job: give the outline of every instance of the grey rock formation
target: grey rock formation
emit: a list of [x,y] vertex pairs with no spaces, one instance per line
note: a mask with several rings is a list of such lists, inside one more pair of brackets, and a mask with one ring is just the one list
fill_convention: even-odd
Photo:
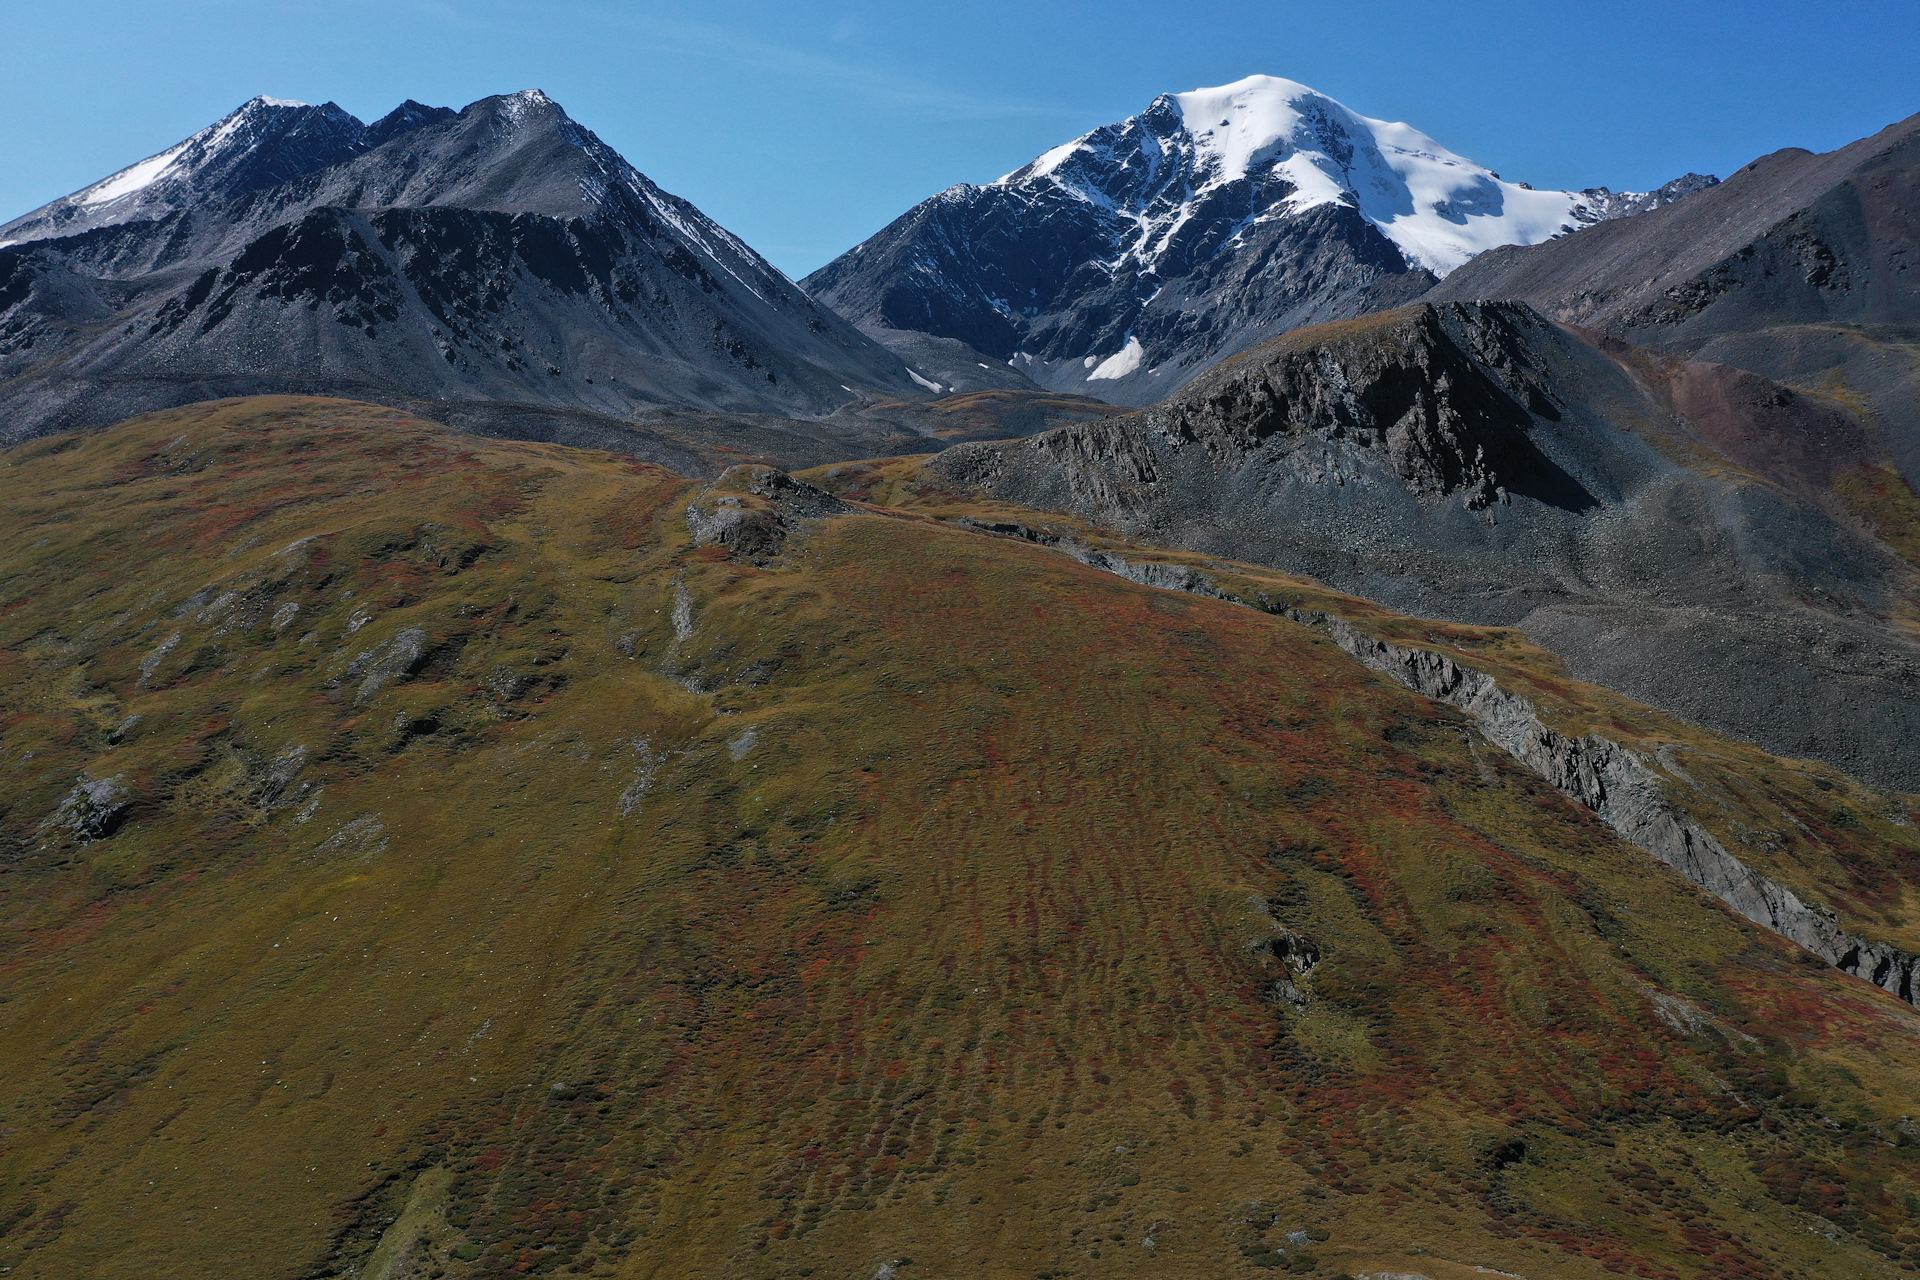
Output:
[[1718,185],[1718,177],[1690,172],[1649,192],[1615,192],[1606,187],[1589,188],[1579,193],[1586,198],[1594,221],[1604,221],[1641,214],[1673,203],[1684,197]]
[[122,776],[100,779],[82,775],[39,829],[43,835],[63,836],[77,844],[85,845],[107,838],[122,826],[131,809],[131,794]]
[[[861,247],[805,278],[804,288],[859,324],[961,340],[1043,386],[1136,406],[1171,394],[1214,362],[1290,329],[1409,302],[1436,282],[1428,272],[1410,270],[1394,246],[1352,209],[1328,206],[1258,224],[1237,236],[1230,250],[1213,243],[1234,233],[1246,211],[1224,210],[1193,227],[1193,260],[1107,268],[1136,224],[1112,210],[1047,189],[1031,191],[965,186],[943,193],[899,218]],[[1089,373],[1132,341],[1142,344],[1141,363],[1126,374],[1089,382]]]
[[1175,398],[1146,410],[1012,442],[959,444],[925,464],[929,480],[1014,503],[1081,514],[1135,538],[1302,572],[1405,613],[1520,628],[1564,659],[1576,675],[1786,755],[1822,759],[1881,785],[1920,789],[1920,648],[1886,621],[1915,586],[1911,567],[1805,498],[1725,462],[1709,438],[1618,361],[1523,306],[1424,306],[1289,335],[1210,371]]
[[1571,737],[1545,724],[1531,702],[1502,688],[1486,673],[1463,668],[1440,652],[1391,644],[1328,615],[1296,615],[1298,620],[1324,628],[1340,646],[1370,668],[1389,675],[1412,690],[1465,711],[1493,743],[1562,792],[1594,812],[1627,841],[1643,849],[1750,920],[1794,942],[1837,967],[1914,1004],[1920,957],[1846,931],[1832,910],[1806,902],[1790,888],[1746,866],[1715,837],[1670,800],[1664,780],[1651,762],[1604,736]]
[[345,674],[346,679],[360,678],[355,695],[356,702],[363,702],[377,695],[387,684],[412,676],[428,657],[428,637],[425,630],[415,627],[404,629],[394,637],[356,655],[350,663]]
[[0,263],[0,441],[115,421],[135,413],[230,395],[301,391],[372,399],[548,405],[620,419],[660,406],[810,419],[877,401],[927,398],[903,361],[864,337],[688,203],[664,192],[543,95],[532,91],[480,100],[457,114],[417,107],[368,128],[332,108],[249,107],[173,151],[168,172],[127,196],[97,202],[98,185],[10,224]]

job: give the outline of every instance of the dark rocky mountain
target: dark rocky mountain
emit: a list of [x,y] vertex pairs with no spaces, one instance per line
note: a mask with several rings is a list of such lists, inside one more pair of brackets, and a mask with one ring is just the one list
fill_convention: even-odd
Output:
[[531,91],[480,100],[457,114],[411,102],[369,128],[336,109],[256,102],[166,154],[8,225],[0,260],[0,402],[9,441],[219,396],[276,392],[346,395],[389,403],[549,405],[618,419],[661,407],[807,418],[930,394],[902,362],[810,298],[738,239],[646,178],[543,94]]
[[1642,347],[1746,368],[1771,378],[1856,398],[1870,407],[1892,456],[1909,481],[1920,482],[1920,115],[1838,150],[1820,155],[1792,147],[1757,160],[1712,189],[1631,220],[1598,226],[1558,242],[1490,251],[1446,279],[1431,295],[1435,299],[1524,299],[1556,319],[1596,329]]
[[811,292],[871,333],[898,329],[962,341],[1049,387],[1138,406],[1170,394],[1217,360],[1291,329],[1407,303],[1474,254],[1494,245],[1542,240],[1597,221],[1657,207],[1714,181],[1692,174],[1652,193],[1538,191],[1506,181],[1406,126],[1368,119],[1302,85],[1266,76],[1218,88],[1161,96],[1141,115],[1094,131],[987,186],[957,186],[925,202],[803,282]]
[[424,125],[454,119],[459,113],[450,108],[430,106],[408,99],[381,119],[367,126],[362,138],[365,147],[370,149]]
[[925,464],[926,483],[1092,518],[1129,536],[1304,573],[1409,614],[1517,628],[1564,660],[1574,674],[1789,755],[1824,759],[1885,785],[1920,789],[1920,648],[1901,627],[1914,616],[1916,573],[1851,514],[1830,480],[1810,481],[1810,455],[1836,473],[1858,474],[1879,460],[1868,427],[1837,406],[1722,366],[1657,361],[1620,348],[1610,355],[1521,305],[1451,304],[1418,306],[1290,334],[1213,370],[1167,402],[1134,414],[1009,442],[960,445]]
[[259,96],[175,146],[0,227],[0,245],[72,235],[106,226],[155,221],[190,207],[221,202],[351,158],[378,144],[369,135],[383,142],[427,121],[436,110],[410,101],[370,128],[332,102],[317,106]]

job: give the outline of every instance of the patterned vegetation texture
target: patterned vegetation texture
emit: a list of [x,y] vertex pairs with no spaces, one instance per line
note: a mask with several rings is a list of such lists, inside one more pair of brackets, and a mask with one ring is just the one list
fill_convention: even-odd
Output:
[[[11,497],[0,515],[0,903],[0,1263],[12,1278],[309,1277],[1224,1277],[1254,1273],[1698,1277],[1896,1276],[1920,1255],[1920,1063],[1915,1010],[1730,914],[1475,735],[1462,715],[1376,677],[1311,628],[1229,602],[1140,586],[1029,542],[971,532],[909,483],[911,462],[841,472],[854,513],[794,523],[758,563],[692,542],[683,513],[704,486],[612,454],[478,440],[364,404],[278,398],[201,405],[0,453]],[[1676,755],[1733,841],[1735,823],[1775,850],[1765,867],[1912,948],[1920,803],[1689,729],[1568,681],[1512,633],[1409,623],[1260,569],[1241,580],[1499,670],[1555,714]]]

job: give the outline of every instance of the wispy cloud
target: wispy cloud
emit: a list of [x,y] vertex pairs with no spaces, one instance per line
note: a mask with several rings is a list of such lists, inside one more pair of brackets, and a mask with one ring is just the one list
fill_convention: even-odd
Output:
[[947,121],[1017,118],[1069,118],[1084,112],[1062,103],[1023,97],[987,96],[956,90],[871,65],[761,40],[734,30],[703,24],[666,21],[596,8],[593,15],[607,24],[634,32],[664,51],[721,59],[743,69],[807,80],[877,103]]

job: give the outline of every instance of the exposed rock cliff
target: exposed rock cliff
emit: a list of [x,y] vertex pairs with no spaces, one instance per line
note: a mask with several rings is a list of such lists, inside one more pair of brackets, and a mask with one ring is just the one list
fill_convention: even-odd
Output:
[[741,465],[730,468],[693,498],[684,515],[697,546],[725,546],[736,556],[761,565],[782,554],[790,537],[800,530],[801,522],[850,513],[855,509],[834,496],[774,468],[762,465]]

